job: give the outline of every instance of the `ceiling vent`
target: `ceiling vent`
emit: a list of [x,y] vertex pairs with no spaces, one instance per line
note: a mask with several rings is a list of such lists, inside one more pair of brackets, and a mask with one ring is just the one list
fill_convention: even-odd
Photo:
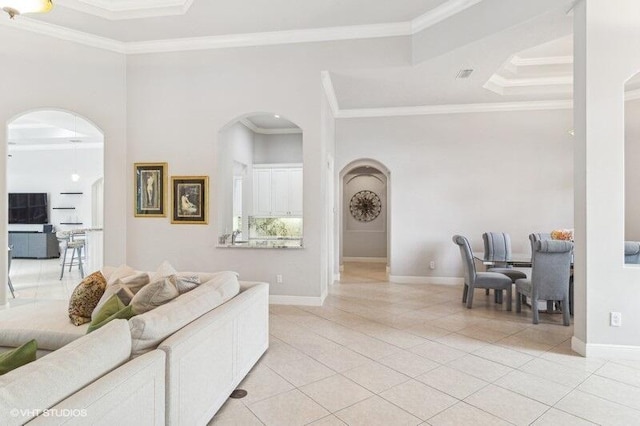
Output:
[[456,77],[458,79],[464,79],[469,78],[469,77],[472,73],[475,70],[471,69],[463,69],[459,71]]

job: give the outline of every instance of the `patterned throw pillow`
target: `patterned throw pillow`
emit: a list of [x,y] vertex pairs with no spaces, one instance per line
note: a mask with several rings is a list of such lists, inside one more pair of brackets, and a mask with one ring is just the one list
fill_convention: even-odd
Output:
[[123,278],[119,278],[112,282],[108,281],[107,286],[104,293],[100,299],[91,316],[91,320],[95,320],[96,315],[102,306],[112,295],[117,294],[118,296],[125,306],[129,304],[135,294],[142,288],[149,283],[149,275],[144,272],[139,272],[127,276]]
[[182,294],[194,289],[201,284],[200,277],[196,275],[177,275],[175,283],[179,294]]
[[141,314],[151,310],[168,302],[179,296],[178,290],[176,286],[176,279],[175,275],[168,277],[164,277],[150,283],[143,287],[133,298],[130,304],[136,314]]
[[97,271],[83,279],[74,290],[70,298],[68,311],[71,321],[74,325],[78,326],[91,321],[91,315],[104,292],[106,287],[106,280],[100,271]]

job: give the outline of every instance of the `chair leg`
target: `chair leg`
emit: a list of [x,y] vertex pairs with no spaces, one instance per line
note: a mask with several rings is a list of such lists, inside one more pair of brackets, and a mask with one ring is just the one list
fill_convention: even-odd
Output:
[[488,295],[490,294],[490,289],[486,289],[485,294]]
[[502,304],[503,300],[503,291],[498,289],[494,289],[495,301],[495,303],[500,304]]
[[562,306],[563,324],[565,326],[569,326],[570,324],[570,310],[568,309],[569,305],[569,295],[565,295],[565,296],[562,302]]
[[11,280],[9,276],[8,279],[8,285],[11,292],[13,298],[15,299],[15,294],[13,285]]
[[81,246],[77,248],[78,252],[78,258],[79,270],[82,278],[84,278],[84,274],[82,260],[82,246]]
[[516,312],[519,313],[521,312],[522,300],[522,296],[516,288]]
[[69,264],[69,272],[71,272],[73,264],[74,258],[75,258],[76,248],[74,247],[72,251],[72,255],[71,260]]
[[569,288],[569,300],[568,302],[570,315],[574,315],[574,283],[573,276],[570,277]]
[[465,283],[463,288],[463,292],[462,303],[466,303],[467,299],[468,291],[469,286]]
[[507,311],[512,311],[512,289],[510,285],[506,290],[507,304]]
[[64,252],[62,256],[62,263],[60,277],[60,281],[63,277],[65,266],[67,252],[68,248],[66,247],[65,246]]
[[532,297],[532,307],[533,321],[532,319],[533,324],[537,324],[540,322],[539,321],[538,300]]
[[467,300],[466,304],[468,309],[471,309],[472,307],[473,298],[474,294],[474,290],[473,288],[469,286],[467,292]]

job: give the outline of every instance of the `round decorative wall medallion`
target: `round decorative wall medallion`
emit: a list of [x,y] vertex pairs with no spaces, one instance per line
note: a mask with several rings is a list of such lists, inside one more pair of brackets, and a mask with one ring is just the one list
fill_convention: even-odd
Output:
[[377,194],[368,190],[362,190],[353,195],[350,201],[350,211],[352,216],[357,220],[361,222],[369,222],[378,217],[381,212],[381,201]]

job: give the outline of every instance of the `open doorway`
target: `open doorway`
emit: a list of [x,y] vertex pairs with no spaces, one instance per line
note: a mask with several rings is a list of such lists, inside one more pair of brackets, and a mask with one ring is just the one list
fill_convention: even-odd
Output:
[[343,169],[340,175],[341,191],[341,220],[340,245],[341,277],[348,276],[350,281],[363,282],[370,282],[387,281],[389,266],[389,173],[385,166],[375,160],[363,159],[352,162]]
[[[9,196],[8,224],[10,253],[12,259],[9,273],[14,289],[14,302],[48,299],[64,299],[68,297],[82,277],[102,267],[103,259],[102,229],[103,199],[102,183],[104,166],[104,136],[101,130],[80,115],[62,110],[43,109],[27,112],[16,117],[7,124],[8,151],[7,168],[7,192]],[[71,250],[67,250],[67,257],[63,258],[65,244],[64,235],[76,240],[77,245],[82,244],[82,249],[75,252],[73,262]],[[82,272],[77,256],[81,252]]]

